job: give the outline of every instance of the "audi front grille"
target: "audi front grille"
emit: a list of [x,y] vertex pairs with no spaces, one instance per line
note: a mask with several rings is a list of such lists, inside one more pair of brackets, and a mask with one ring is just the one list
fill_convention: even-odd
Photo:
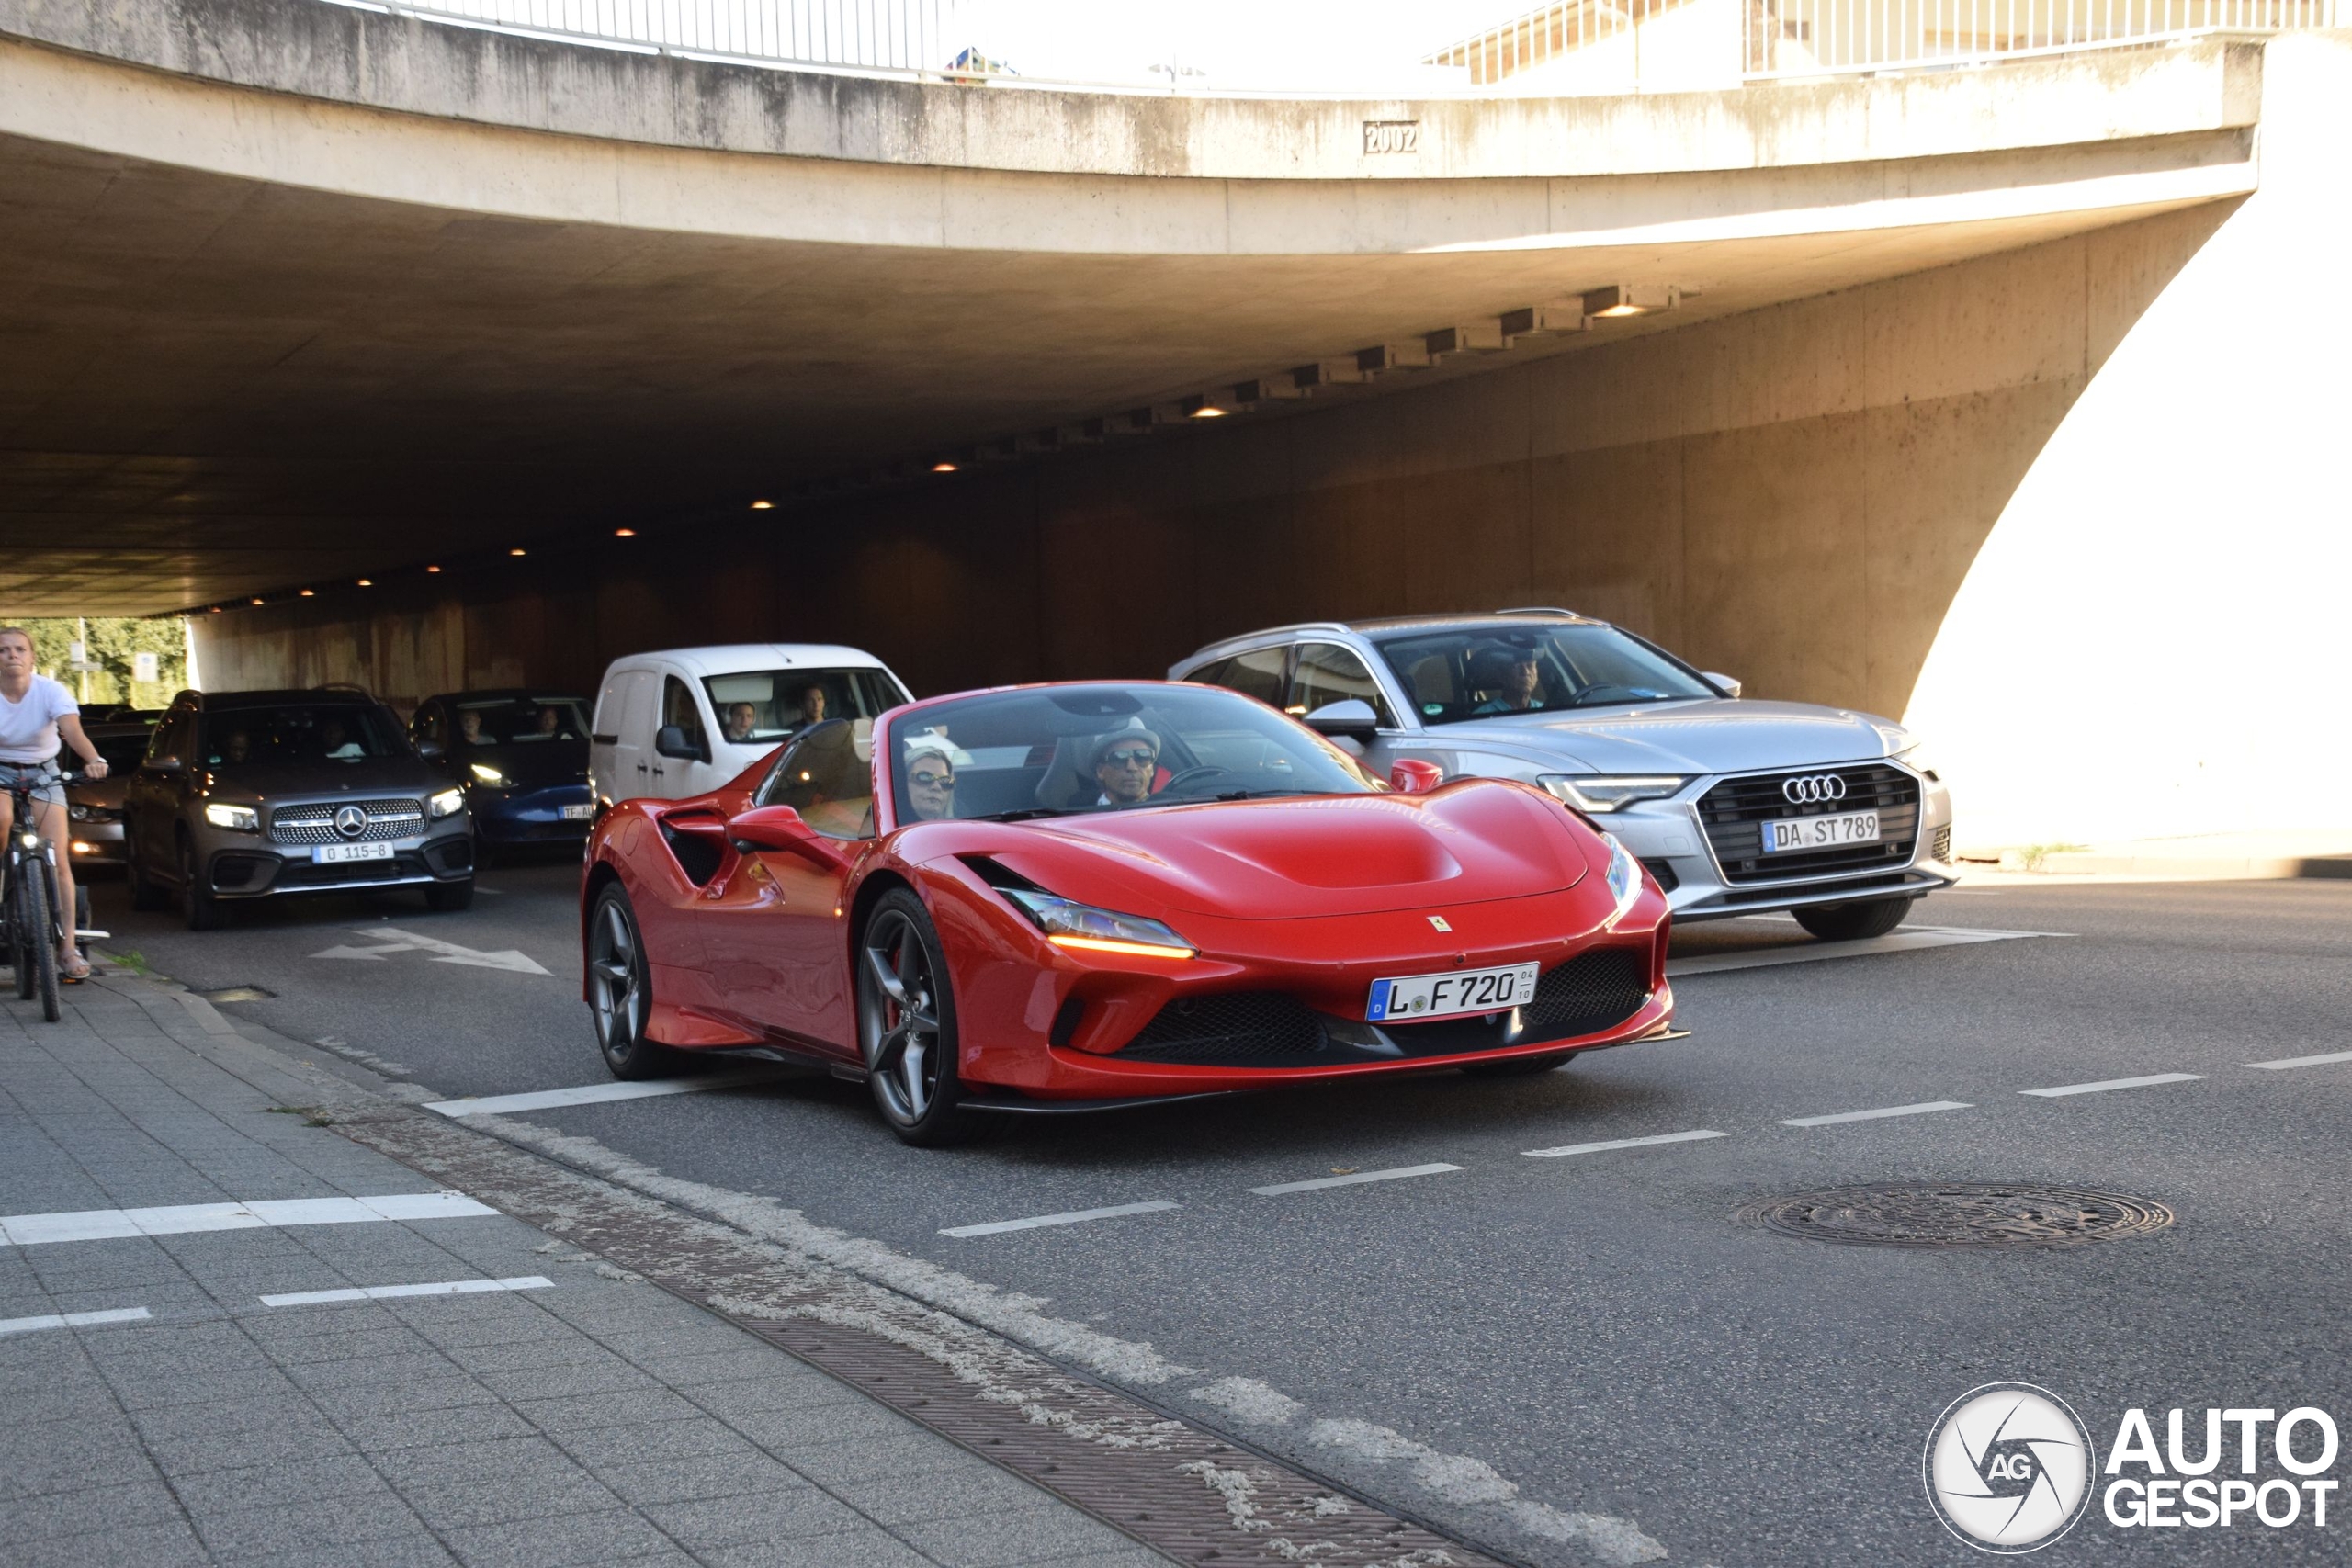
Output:
[[[1865,764],[1802,770],[1728,779],[1713,787],[1699,802],[1701,820],[1727,883],[1737,885],[1882,869],[1909,863],[1916,845],[1920,811],[1920,787],[1915,776],[1887,764]],[[1763,851],[1763,821],[1781,818],[1839,814],[1873,809],[1880,814],[1881,842],[1767,855]],[[1842,796],[1792,803],[1784,784],[1835,777],[1843,786]],[[1799,795],[1836,793],[1799,784]]]
[[[421,803],[413,799],[369,799],[291,805],[275,809],[270,818],[271,839],[278,844],[305,846],[336,842],[359,842],[414,837],[423,831],[425,818]],[[334,823],[336,813],[347,807],[356,807],[369,818],[359,834],[350,835],[341,832]]]

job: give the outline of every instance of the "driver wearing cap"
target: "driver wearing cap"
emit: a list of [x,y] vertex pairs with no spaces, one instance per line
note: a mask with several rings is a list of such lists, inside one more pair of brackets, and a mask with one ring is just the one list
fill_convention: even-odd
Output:
[[1099,736],[1091,751],[1092,773],[1102,790],[1096,805],[1123,806],[1142,803],[1151,795],[1161,744],[1156,733],[1138,728],[1131,728]]

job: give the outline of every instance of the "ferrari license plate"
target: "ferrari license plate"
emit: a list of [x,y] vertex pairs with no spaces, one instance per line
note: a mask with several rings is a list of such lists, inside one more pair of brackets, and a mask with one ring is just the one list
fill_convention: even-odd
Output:
[[1874,810],[1770,820],[1764,823],[1764,849],[1767,853],[1817,850],[1879,843],[1882,840],[1879,813]]
[[565,804],[560,807],[561,820],[588,820],[594,817],[594,807],[592,803]]
[[1371,988],[1366,1019],[1371,1021],[1421,1020],[1503,1010],[1532,1001],[1535,994],[1540,966],[1534,963],[1492,969],[1464,971],[1374,980]]
[[313,846],[311,852],[314,863],[339,863],[393,859],[394,852],[390,843],[326,843]]

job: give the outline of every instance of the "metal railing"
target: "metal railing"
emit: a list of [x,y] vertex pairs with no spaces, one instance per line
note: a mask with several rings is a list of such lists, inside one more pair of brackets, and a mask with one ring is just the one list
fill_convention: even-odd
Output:
[[334,0],[358,8],[415,15],[432,20],[485,25],[507,31],[649,52],[682,52],[874,72],[941,72],[959,46],[951,36],[956,0],[426,0],[420,5],[402,0]]
[[2339,16],[2352,21],[2352,0],[1747,0],[1744,33],[1744,70],[1749,79],[1802,76],[1970,63],[2168,39],[2203,33],[2257,33],[2337,26]]

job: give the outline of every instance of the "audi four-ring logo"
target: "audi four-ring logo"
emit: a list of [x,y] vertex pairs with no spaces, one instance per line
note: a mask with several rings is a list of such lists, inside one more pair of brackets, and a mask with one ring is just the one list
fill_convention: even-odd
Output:
[[347,805],[335,810],[333,821],[336,831],[346,838],[356,838],[366,830],[370,819],[368,814],[359,807]]
[[1781,792],[1791,804],[1822,804],[1842,800],[1847,795],[1846,782],[1841,776],[1835,774],[1821,774],[1790,778],[1784,781]]

